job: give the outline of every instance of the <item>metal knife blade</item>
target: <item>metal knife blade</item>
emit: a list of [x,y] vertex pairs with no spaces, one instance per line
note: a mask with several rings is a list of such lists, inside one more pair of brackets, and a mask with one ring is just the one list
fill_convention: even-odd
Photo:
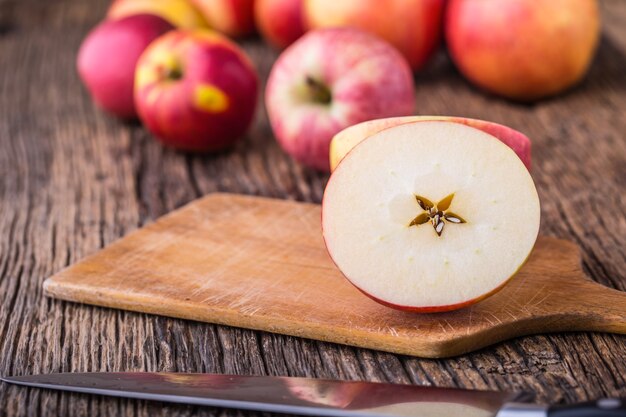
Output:
[[494,417],[505,403],[512,401],[520,401],[520,395],[489,391],[478,391],[393,384],[286,377],[167,373],[60,373],[56,374],[21,376],[0,378],[4,382],[35,387],[120,397],[200,405],[306,415],[348,417]]

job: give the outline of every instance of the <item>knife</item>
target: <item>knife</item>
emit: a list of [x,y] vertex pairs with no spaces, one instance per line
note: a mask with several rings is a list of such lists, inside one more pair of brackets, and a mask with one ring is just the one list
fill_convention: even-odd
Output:
[[622,417],[626,416],[626,401],[615,398],[607,398],[571,406],[551,407],[523,403],[529,399],[528,395],[488,391],[479,391],[394,384],[287,377],[222,375],[216,374],[153,373],[132,372],[128,373],[65,373],[8,377],[0,377],[6,383],[33,387],[119,397],[198,405],[328,417]]

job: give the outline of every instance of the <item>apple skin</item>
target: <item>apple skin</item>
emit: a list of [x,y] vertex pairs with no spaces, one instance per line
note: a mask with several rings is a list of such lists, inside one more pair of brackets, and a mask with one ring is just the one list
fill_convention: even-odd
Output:
[[255,29],[254,14],[254,4],[255,0],[190,0],[202,14],[210,27],[230,37],[242,37],[254,33]]
[[584,76],[590,64],[599,39],[600,21],[597,0],[554,0],[548,1],[524,0],[513,0],[505,2],[462,0],[450,0],[446,11],[445,24],[445,36],[451,57],[462,74],[473,83],[490,92],[519,101],[530,101],[554,95],[579,82]]
[[188,151],[216,151],[232,145],[248,128],[254,116],[258,92],[258,76],[250,60],[238,46],[220,34],[209,30],[177,31],[170,32],[154,41],[141,56],[137,65],[135,88],[135,102],[140,118],[148,129],[165,145]]
[[438,45],[441,37],[441,30],[444,7],[444,0],[390,0],[386,1],[374,0],[305,0],[305,14],[306,25],[311,29],[348,26],[354,27],[369,31],[388,41],[397,48],[407,59],[413,69],[418,70],[423,66],[433,53]]
[[267,41],[277,48],[284,49],[295,41],[306,32],[303,16],[303,0],[256,0],[255,7],[255,18],[257,26],[260,32]]
[[137,62],[141,54],[154,39],[175,28],[169,23],[156,15],[143,14],[126,17],[115,21],[105,21],[92,30],[84,40],[79,51],[77,61],[77,70],[81,79],[95,102],[103,109],[121,118],[130,119],[137,117],[133,96],[134,75]]
[[333,172],[340,162],[352,148],[365,139],[385,129],[402,124],[423,121],[446,121],[463,124],[483,131],[497,138],[512,149],[518,156],[529,170],[531,169],[531,140],[525,135],[520,132],[503,125],[483,120],[451,116],[406,116],[366,121],[349,127],[340,132],[333,137],[330,147],[330,167]]
[[168,21],[173,25],[179,28],[191,29],[208,27],[206,22],[198,10],[195,9],[188,0],[114,0],[108,10],[106,18],[114,20],[137,14],[144,14],[144,13],[157,15]]
[[[341,130],[356,123],[374,118],[407,115],[413,113],[415,108],[415,93],[412,75],[409,65],[399,52],[389,44],[369,33],[353,28],[335,28],[308,32],[283,52],[272,68],[267,85],[265,100],[271,126],[279,143],[285,151],[301,163],[319,170],[329,171],[329,148],[332,137]],[[328,100],[321,99],[319,89],[322,96],[328,93]]]

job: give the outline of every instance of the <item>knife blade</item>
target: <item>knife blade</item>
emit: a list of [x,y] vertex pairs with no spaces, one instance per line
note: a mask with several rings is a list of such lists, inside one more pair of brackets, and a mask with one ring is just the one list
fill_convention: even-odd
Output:
[[[129,373],[67,373],[6,377],[0,377],[3,382],[33,387],[110,396],[188,404],[327,417],[543,417],[550,416],[548,407],[519,403],[529,399],[528,395],[490,391],[477,391],[396,384],[286,377],[221,375],[216,374],[150,373],[133,372]],[[588,416],[624,416],[624,414],[597,414],[598,407],[593,407],[596,413]],[[619,412],[618,408],[614,407],[606,410]],[[575,414],[584,417],[588,414]]]

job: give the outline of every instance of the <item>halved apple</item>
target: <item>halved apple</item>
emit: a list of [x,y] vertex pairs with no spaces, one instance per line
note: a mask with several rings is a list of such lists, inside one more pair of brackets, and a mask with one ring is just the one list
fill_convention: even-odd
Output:
[[538,234],[540,218],[539,198],[532,178],[523,163],[511,149],[495,137],[480,130],[457,123],[438,121],[424,121],[404,124],[389,128],[371,136],[352,149],[333,172],[324,193],[322,213],[323,235],[330,256],[348,280],[368,296],[388,306],[418,312],[430,312],[454,310],[477,302],[496,292],[519,270],[531,252]]
[[531,166],[531,141],[527,136],[520,132],[506,126],[492,122],[476,119],[452,116],[404,116],[378,119],[367,121],[353,125],[337,133],[332,139],[330,146],[330,163],[332,172],[344,156],[355,146],[366,138],[387,128],[407,123],[412,123],[418,121],[445,121],[463,124],[483,131],[497,138],[512,149],[524,163],[529,170]]

